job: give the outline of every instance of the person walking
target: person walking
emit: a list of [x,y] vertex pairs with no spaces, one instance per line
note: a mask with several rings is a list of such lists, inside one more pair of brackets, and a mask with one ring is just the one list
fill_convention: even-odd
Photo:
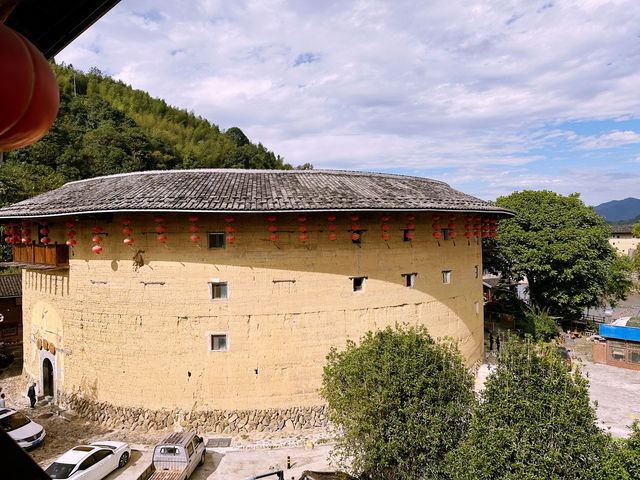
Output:
[[5,398],[5,394],[3,393],[1,394],[0,395],[0,408],[6,408]]
[[36,384],[35,382],[29,387],[27,395],[29,397],[30,401],[30,408],[35,408],[36,398],[36,394],[35,390]]

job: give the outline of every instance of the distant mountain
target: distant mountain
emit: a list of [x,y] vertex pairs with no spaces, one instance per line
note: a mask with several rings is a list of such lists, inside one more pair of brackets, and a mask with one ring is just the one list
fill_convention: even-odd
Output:
[[630,197],[623,200],[617,200],[606,202],[594,207],[595,212],[599,215],[604,216],[606,221],[619,223],[621,221],[629,221],[626,223],[634,223],[634,221],[640,214],[640,199]]

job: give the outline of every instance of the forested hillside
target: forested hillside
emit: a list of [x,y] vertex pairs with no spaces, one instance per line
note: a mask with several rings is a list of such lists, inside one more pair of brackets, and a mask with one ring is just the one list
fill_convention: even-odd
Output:
[[[262,145],[251,143],[240,128],[234,127],[222,133],[217,125],[186,111],[170,107],[162,99],[153,99],[146,93],[103,75],[96,68],[85,74],[68,66],[52,65],[60,87],[60,108],[56,121],[45,137],[31,146],[4,154],[4,163],[0,169],[0,205],[9,204],[57,187],[65,182],[102,175],[143,170],[195,168],[236,168],[289,169],[293,168]],[[299,168],[312,168],[307,165]]]

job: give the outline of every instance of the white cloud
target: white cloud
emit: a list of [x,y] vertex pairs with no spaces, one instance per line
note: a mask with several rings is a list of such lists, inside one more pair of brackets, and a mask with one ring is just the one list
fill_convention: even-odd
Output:
[[[565,145],[586,152],[637,143],[638,134],[629,128],[618,129],[607,121],[640,117],[638,13],[634,0],[599,1],[569,0],[562,2],[527,0],[504,2],[430,1],[379,1],[248,0],[244,1],[201,0],[193,3],[132,0],[120,3],[57,58],[86,69],[94,65],[120,79],[180,107],[196,112],[224,128],[239,126],[255,141],[259,141],[294,164],[310,162],[319,167],[411,170],[428,174],[430,169],[449,167],[467,171],[486,171],[483,188],[501,191],[529,185],[577,186],[575,177],[560,168],[539,172],[542,150]],[[567,122],[605,121],[603,132],[574,133]],[[522,167],[524,174],[504,175],[505,167]]]

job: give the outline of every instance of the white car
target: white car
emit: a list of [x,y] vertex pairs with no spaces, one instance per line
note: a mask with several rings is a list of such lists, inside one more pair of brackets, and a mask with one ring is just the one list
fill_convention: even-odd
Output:
[[32,421],[26,416],[20,412],[9,408],[2,408],[0,411],[0,426],[11,438],[17,442],[19,446],[26,449],[34,447],[43,441],[45,437],[45,431],[42,426]]
[[122,442],[108,441],[102,441],[84,445],[76,446],[62,455],[44,471],[52,478],[50,479],[101,480],[114,470],[125,466],[129,459],[131,450],[128,444]]

